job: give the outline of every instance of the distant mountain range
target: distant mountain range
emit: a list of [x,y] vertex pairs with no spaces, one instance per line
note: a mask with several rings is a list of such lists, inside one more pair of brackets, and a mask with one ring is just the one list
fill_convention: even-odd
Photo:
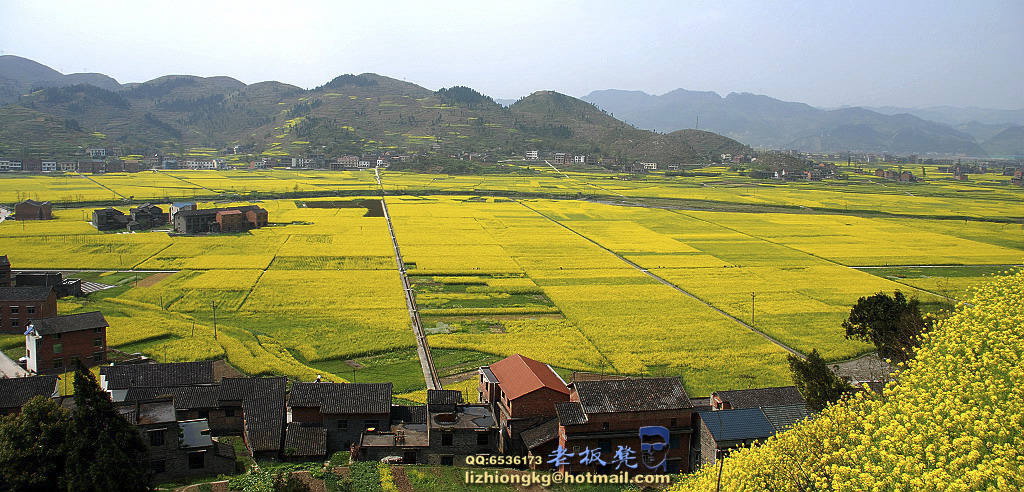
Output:
[[476,152],[508,155],[535,149],[568,152],[624,160],[651,160],[663,163],[703,163],[722,153],[749,152],[749,146],[707,131],[685,130],[664,134],[637,129],[576,98],[550,91],[539,91],[506,107],[468,87],[455,87],[433,91],[414,84],[374,74],[342,75],[311,91],[273,80],[248,85],[232,78],[171,75],[136,84],[123,84],[100,74],[64,75],[34,61],[9,55],[0,57],[0,154],[45,155],[81,153],[80,147],[117,144],[130,153],[177,152],[199,149],[221,149],[237,145],[254,154],[304,156],[320,152],[329,155],[370,153],[385,151],[438,153]]
[[839,152],[846,151],[965,155],[970,156],[1008,156],[1024,154],[1006,152],[1016,147],[1010,139],[1024,122],[1024,110],[1011,111],[945,107],[914,110],[899,108],[869,108],[851,107],[827,110],[796,102],[788,102],[761,95],[733,92],[722,98],[716,93],[678,89],[659,96],[642,92],[610,89],[592,92],[583,99],[638,127],[664,132],[687,128],[701,128],[727,136],[756,147],[792,149],[814,152]]

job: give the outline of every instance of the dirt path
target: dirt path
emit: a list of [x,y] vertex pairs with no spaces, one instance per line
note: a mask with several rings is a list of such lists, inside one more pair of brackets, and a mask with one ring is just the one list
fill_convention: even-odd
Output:
[[405,467],[397,466],[391,468],[392,478],[394,484],[400,492],[411,492],[414,490],[404,468]]
[[150,287],[160,282],[175,273],[164,272],[153,274],[139,281],[137,287]]

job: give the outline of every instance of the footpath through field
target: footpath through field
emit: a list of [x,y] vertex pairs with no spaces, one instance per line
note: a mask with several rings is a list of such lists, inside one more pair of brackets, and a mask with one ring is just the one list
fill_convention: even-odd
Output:
[[406,269],[392,223],[385,197],[385,193],[378,168],[374,168],[374,175],[380,190],[382,208],[394,249],[397,268],[403,285],[407,305],[417,344],[417,350],[427,389],[432,390],[442,390],[442,385],[437,375],[428,343],[421,322],[414,292],[409,281]]

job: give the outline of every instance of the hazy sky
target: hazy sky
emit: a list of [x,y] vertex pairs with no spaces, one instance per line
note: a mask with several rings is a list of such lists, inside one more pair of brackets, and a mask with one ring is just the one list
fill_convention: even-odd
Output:
[[80,1],[66,2],[0,0],[0,51],[36,60],[66,73],[85,71],[106,73],[122,82],[140,82],[167,74],[228,75],[248,83],[274,79],[308,88],[322,84],[341,73],[374,72],[434,88],[466,84],[496,98],[515,98],[548,88],[576,96],[607,87],[660,94],[675,89],[751,92],[822,106],[856,105],[1024,107],[1024,0],[992,1],[769,1],[606,1],[322,2],[185,0],[105,2]]

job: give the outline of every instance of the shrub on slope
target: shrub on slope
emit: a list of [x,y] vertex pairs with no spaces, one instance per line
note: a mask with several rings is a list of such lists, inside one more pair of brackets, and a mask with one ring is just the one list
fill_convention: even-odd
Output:
[[[1024,270],[1013,274],[995,279],[978,290],[971,301],[958,307],[952,316],[940,322],[926,338],[916,358],[905,365],[880,398],[862,394],[829,407],[818,416],[772,438],[760,446],[735,452],[723,462],[720,490],[1024,490],[1024,394]],[[719,467],[711,465],[679,484],[675,490],[715,490]]]

